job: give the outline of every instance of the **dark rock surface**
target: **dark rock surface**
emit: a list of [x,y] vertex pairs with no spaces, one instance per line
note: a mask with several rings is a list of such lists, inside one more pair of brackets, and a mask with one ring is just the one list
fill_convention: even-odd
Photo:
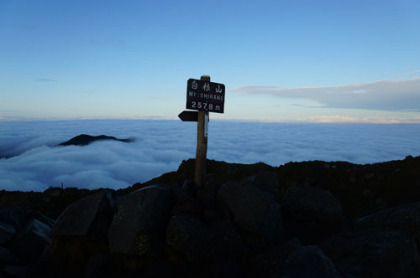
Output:
[[155,185],[143,188],[119,198],[117,202],[117,211],[113,218],[108,234],[108,238],[111,252],[120,253],[126,255],[146,256],[159,255],[163,250],[165,239],[166,228],[168,224],[173,204],[173,192],[171,186]]
[[218,192],[218,198],[230,212],[232,220],[241,232],[247,243],[252,247],[256,248],[263,247],[272,242],[280,241],[285,235],[282,220],[280,214],[280,206],[273,197],[263,192],[251,183],[229,182],[223,185]]
[[404,160],[368,165],[358,165],[342,162],[324,162],[318,161],[287,164],[277,168],[263,164],[243,165],[209,161],[208,168],[212,175],[207,175],[205,184],[199,188],[193,184],[193,161],[184,161],[177,171],[165,174],[144,184],[136,184],[120,191],[102,190],[88,191],[84,190],[52,188],[44,192],[0,192],[0,277],[254,277],[394,277],[409,278],[420,277],[420,157],[409,157]]
[[115,201],[111,191],[102,191],[83,198],[71,204],[61,215],[58,219],[51,233],[51,236],[56,237],[74,237],[78,236],[83,237],[102,238],[100,239],[106,238],[107,234],[105,232],[110,226],[115,209]]
[[36,212],[23,210],[17,206],[0,205],[0,277],[31,277],[29,269],[33,266],[38,264],[40,256],[45,248],[50,242],[50,233],[55,221]]
[[419,277],[420,273],[420,260],[418,247],[418,243],[414,237],[405,231],[380,227],[379,228],[357,229],[342,232],[321,244],[321,247],[327,255],[336,265],[339,271],[351,277]]
[[84,268],[84,265],[91,255],[108,250],[107,233],[115,211],[115,201],[112,192],[105,190],[97,192],[78,200],[70,205],[60,216],[57,220],[56,224],[51,232],[51,242],[48,244],[43,253],[43,259],[51,262],[54,275],[65,273],[74,273],[75,275]]
[[[314,243],[321,240],[331,234],[338,231],[341,227],[343,220],[342,210],[340,201],[336,198],[328,191],[324,189],[307,185],[294,184],[287,189],[281,201],[283,213],[283,217],[286,228],[289,232],[296,235],[305,243]],[[309,229],[312,233],[307,233]]]
[[341,276],[338,272],[333,262],[316,246],[302,246],[291,253],[287,259],[283,268],[276,274],[271,277],[282,277],[305,278],[309,277],[314,278],[340,278]]
[[354,222],[354,225],[359,228],[378,228],[383,227],[392,228],[405,231],[411,234],[416,237],[419,244],[420,244],[420,201],[415,203],[405,204],[392,208],[385,209],[359,218]]
[[176,251],[186,256],[187,262],[204,262],[213,261],[217,258],[214,250],[213,249],[213,243],[215,239],[215,235],[205,223],[191,216],[181,214],[173,216],[170,221],[167,230],[167,243]]
[[0,222],[0,244],[3,244],[8,241],[13,237],[16,232],[15,228],[9,224],[8,224],[4,222]]
[[112,141],[116,141],[128,143],[133,141],[134,140],[130,138],[124,139],[119,139],[115,137],[111,136],[101,135],[97,136],[93,136],[84,134],[81,134],[65,142],[60,143],[58,146],[67,146],[71,145],[82,146],[88,145],[95,142],[100,141],[108,140]]
[[247,273],[249,274],[248,277],[271,277],[278,274],[278,272],[283,269],[288,258],[293,252],[302,246],[298,239],[294,238],[295,239],[288,240],[279,244],[271,246],[259,252],[257,252],[249,256],[247,263],[245,267]]
[[185,256],[187,261],[191,263],[218,262],[225,262],[236,261],[245,250],[245,246],[238,231],[232,222],[226,220],[212,225],[208,225],[196,218],[185,214],[179,214],[172,217],[167,229],[167,241],[168,245],[178,252]]
[[281,202],[284,210],[288,212],[295,219],[303,221],[310,221],[312,220],[322,222],[327,222],[342,215],[341,203],[328,191],[321,188],[313,187],[305,185],[294,185],[289,187],[283,197]]
[[47,223],[39,221],[38,219],[30,219],[16,237],[14,241],[10,245],[16,254],[25,262],[30,262],[38,258],[39,254],[41,254],[45,247],[50,241],[50,232],[52,227]]
[[275,197],[279,195],[279,180],[278,173],[274,171],[261,171],[257,173],[256,174],[256,175],[248,177],[245,181],[247,183],[252,184],[257,187],[260,191],[266,192],[272,196]]

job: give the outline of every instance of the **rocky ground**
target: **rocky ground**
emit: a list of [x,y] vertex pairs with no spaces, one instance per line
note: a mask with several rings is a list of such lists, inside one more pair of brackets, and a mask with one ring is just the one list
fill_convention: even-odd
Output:
[[184,161],[176,172],[167,173],[151,181],[120,190],[80,190],[72,188],[51,188],[43,192],[0,192],[0,277],[246,277],[420,277],[420,157],[408,157],[404,160],[366,165],[359,165],[343,162],[324,162],[320,161],[291,163],[278,167],[271,167],[262,163],[247,165],[208,161],[208,173],[205,185],[198,187],[193,184],[194,160]]

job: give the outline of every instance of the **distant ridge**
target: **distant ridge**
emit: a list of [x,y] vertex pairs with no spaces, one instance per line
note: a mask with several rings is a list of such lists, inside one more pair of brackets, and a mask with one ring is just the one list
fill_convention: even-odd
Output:
[[133,139],[129,138],[125,139],[119,139],[115,137],[111,136],[101,135],[97,136],[93,136],[84,134],[81,134],[65,142],[58,144],[58,146],[66,146],[73,145],[84,146],[88,145],[97,141],[102,141],[107,140],[123,142],[128,143],[133,142]]

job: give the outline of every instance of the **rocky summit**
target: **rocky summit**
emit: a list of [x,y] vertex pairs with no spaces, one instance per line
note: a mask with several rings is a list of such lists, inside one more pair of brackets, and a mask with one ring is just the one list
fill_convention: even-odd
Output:
[[52,188],[44,192],[0,192],[0,277],[218,277],[241,278],[256,277],[375,278],[392,277],[411,278],[420,277],[420,157],[408,157],[404,160],[365,165],[359,165],[343,162],[325,162],[319,161],[291,163],[278,167],[271,167],[261,163],[249,165],[227,163],[207,160],[208,175],[200,188],[193,183],[194,160],[184,161],[177,170],[143,184],[137,184],[122,190],[85,190]]

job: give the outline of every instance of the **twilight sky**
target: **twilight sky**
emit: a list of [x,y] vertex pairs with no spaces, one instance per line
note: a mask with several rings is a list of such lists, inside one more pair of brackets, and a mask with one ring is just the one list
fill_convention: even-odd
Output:
[[174,119],[185,108],[186,86],[188,78],[199,78],[203,74],[211,75],[212,81],[226,84],[225,114],[211,114],[214,119],[291,122],[397,122],[420,123],[420,1],[416,0],[279,0],[275,1],[217,0],[207,1],[191,0],[118,0],[61,0],[0,0],[0,120],[115,118],[135,119],[144,118]]

